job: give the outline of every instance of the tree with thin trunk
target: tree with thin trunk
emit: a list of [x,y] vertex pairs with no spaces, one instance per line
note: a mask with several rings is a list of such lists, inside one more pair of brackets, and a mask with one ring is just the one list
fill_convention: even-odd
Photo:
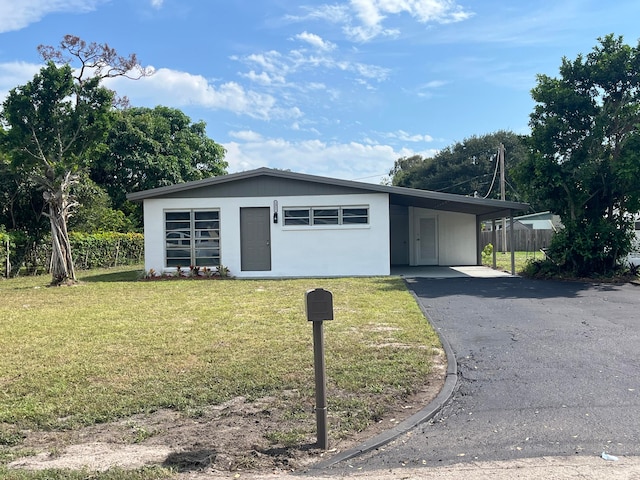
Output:
[[47,63],[26,85],[12,89],[3,105],[2,118],[7,129],[2,142],[16,168],[28,173],[33,182],[42,192],[45,208],[51,226],[52,255],[50,268],[53,284],[75,282],[76,278],[67,226],[69,217],[77,204],[73,195],[73,187],[78,181],[80,172],[87,167],[90,154],[104,139],[109,129],[111,113],[117,103],[126,103],[126,99],[117,101],[114,93],[100,85],[102,79],[120,76],[139,78],[150,73],[138,64],[136,56],[122,57],[106,44],[87,43],[76,36],[66,35],[58,48],[40,45],[37,49]]

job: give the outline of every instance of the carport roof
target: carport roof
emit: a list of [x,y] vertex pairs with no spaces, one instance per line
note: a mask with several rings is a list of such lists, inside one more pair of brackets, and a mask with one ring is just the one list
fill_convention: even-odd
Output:
[[173,196],[196,189],[200,189],[260,177],[303,182],[342,188],[365,193],[385,193],[389,195],[390,204],[417,207],[438,210],[471,214],[476,215],[479,220],[489,220],[509,216],[516,212],[525,211],[530,207],[525,203],[469,197],[460,195],[401,187],[367,183],[265,168],[257,169],[162,187],[128,194],[127,198],[132,201],[141,201],[147,199],[169,196]]

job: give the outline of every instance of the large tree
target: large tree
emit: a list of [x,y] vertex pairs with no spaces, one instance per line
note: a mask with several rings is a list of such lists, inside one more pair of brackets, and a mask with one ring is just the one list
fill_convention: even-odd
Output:
[[153,108],[128,108],[117,112],[108,135],[101,150],[93,159],[90,169],[91,178],[110,194],[114,208],[127,211],[126,194],[132,192],[224,174],[227,164],[224,160],[225,151],[223,147],[207,137],[204,122],[192,122],[190,118],[181,111],[173,108],[160,106]]
[[631,215],[640,209],[640,83],[640,45],[633,47],[625,44],[622,37],[608,36],[598,39],[599,43],[587,56],[580,55],[573,61],[563,57],[559,78],[539,74],[532,96],[536,103],[531,119],[531,154],[519,170],[520,183],[527,186],[528,198],[538,202],[561,216],[565,229],[555,237],[550,249],[550,258],[564,271],[573,275],[606,274],[613,270],[620,258],[629,252]]
[[506,152],[505,158],[507,186],[506,191],[506,198],[519,200],[516,187],[512,185],[511,172],[516,165],[526,157],[526,146],[522,137],[512,132],[500,131],[494,133],[478,136],[474,136],[448,146],[428,159],[418,155],[398,159],[390,173],[393,185],[472,196],[500,198],[500,187],[497,178],[497,154],[500,144],[504,145]]
[[[8,152],[15,167],[28,174],[30,180],[41,190],[51,229],[52,245],[51,273],[53,284],[76,280],[67,227],[68,218],[76,203],[72,194],[72,187],[77,181],[80,170],[88,165],[87,153],[103,140],[108,128],[115,97],[114,93],[100,85],[102,79],[121,75],[138,77],[147,73],[139,65],[135,56],[121,57],[108,45],[88,44],[78,37],[66,35],[58,48],[40,46],[39,51],[47,63],[27,84],[11,90],[3,105],[2,118],[8,128],[3,139],[4,149]],[[59,67],[53,60],[65,63]]]

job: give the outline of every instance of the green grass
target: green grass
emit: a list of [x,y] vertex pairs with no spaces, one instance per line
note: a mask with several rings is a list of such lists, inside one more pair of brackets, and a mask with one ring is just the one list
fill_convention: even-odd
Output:
[[[540,260],[544,258],[544,255],[540,252],[533,252],[515,251],[515,269],[516,273],[522,272],[527,262],[531,260]],[[496,268],[505,271],[511,272],[511,253],[509,252],[504,253],[500,252],[496,252]],[[493,265],[493,260],[491,255],[487,256],[483,256],[483,264],[492,267]]]
[[[137,281],[142,271],[131,268],[86,272],[80,275],[81,285],[70,287],[47,287],[48,277],[31,277],[0,281],[0,406],[0,449],[17,443],[19,429],[55,429],[74,428],[168,407],[189,413],[242,395],[251,399],[295,389],[301,394],[291,401],[314,401],[312,326],[304,314],[304,294],[308,289],[321,287],[333,291],[335,320],[324,322],[329,407],[332,412],[331,435],[348,436],[381,417],[386,400],[411,393],[421,386],[429,372],[434,348],[440,346],[436,335],[424,318],[401,279],[391,277],[369,278],[270,280],[199,280]],[[281,432],[283,438],[298,438],[298,432]],[[301,406],[287,405],[292,412],[300,411]]]

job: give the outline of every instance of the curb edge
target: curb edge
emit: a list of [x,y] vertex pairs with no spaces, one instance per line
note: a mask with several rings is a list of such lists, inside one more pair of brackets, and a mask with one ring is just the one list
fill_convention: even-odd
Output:
[[381,447],[421,424],[430,420],[437,414],[452,397],[458,380],[457,361],[452,348],[447,340],[428,317],[426,310],[413,290],[408,288],[423,314],[426,321],[430,323],[438,335],[447,359],[447,371],[444,386],[436,397],[429,404],[419,411],[392,428],[380,434],[352,449],[346,450],[329,459],[320,462],[310,467],[309,471],[326,469],[339,463],[353,458]]

